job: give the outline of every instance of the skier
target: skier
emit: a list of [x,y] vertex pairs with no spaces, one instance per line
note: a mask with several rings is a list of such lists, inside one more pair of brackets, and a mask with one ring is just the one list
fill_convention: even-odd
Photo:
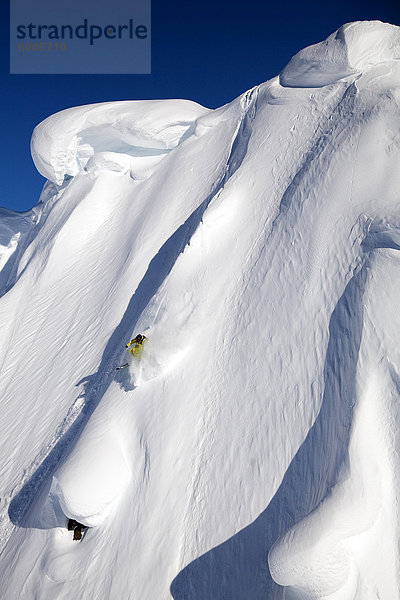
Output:
[[130,340],[130,342],[126,345],[126,349],[127,347],[129,352],[132,356],[139,356],[142,350],[142,346],[146,338],[143,334],[138,334],[134,339]]
[[82,539],[82,530],[86,530],[87,526],[78,522],[74,519],[69,518],[68,521],[67,527],[69,531],[73,530],[74,531],[73,540],[78,541]]
[[[135,358],[139,358],[143,349],[143,344],[147,339],[143,334],[139,334],[129,342],[126,347],[131,355]],[[130,363],[126,363],[116,368],[118,370],[128,367]]]

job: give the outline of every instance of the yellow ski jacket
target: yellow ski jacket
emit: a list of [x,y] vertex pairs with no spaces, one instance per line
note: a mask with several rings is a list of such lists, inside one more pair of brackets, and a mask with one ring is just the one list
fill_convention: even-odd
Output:
[[142,337],[140,341],[137,338],[137,337],[131,340],[130,341],[126,346],[126,348],[128,348],[129,353],[134,357],[138,357],[141,355],[143,348],[143,344],[147,337],[143,336]]

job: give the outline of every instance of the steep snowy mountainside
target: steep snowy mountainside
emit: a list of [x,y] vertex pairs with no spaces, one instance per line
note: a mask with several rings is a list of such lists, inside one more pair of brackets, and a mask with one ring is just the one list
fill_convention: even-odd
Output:
[[[0,299],[1,415],[0,589],[4,597],[120,599],[245,600],[299,598],[355,600],[399,598],[398,553],[398,414],[400,357],[397,345],[400,323],[397,316],[400,233],[400,95],[399,28],[378,21],[345,25],[325,41],[299,52],[278,77],[255,87],[224,107],[212,111],[188,101],[118,102],[74,108],[49,117],[34,130],[31,149],[37,168],[49,181],[41,199],[40,218],[30,224],[28,244],[14,251],[13,271]],[[140,359],[130,358],[123,346],[139,331],[147,337]],[[67,516],[90,526],[82,542],[74,542],[66,527]],[[128,360],[129,368],[114,370]]]

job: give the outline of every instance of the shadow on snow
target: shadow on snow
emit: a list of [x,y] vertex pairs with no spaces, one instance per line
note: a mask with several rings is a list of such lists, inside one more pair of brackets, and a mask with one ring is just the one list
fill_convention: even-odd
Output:
[[174,600],[259,600],[283,598],[283,589],[274,582],[270,574],[268,564],[268,553],[273,544],[290,528],[304,518],[317,507],[346,469],[355,390],[356,369],[362,331],[362,301],[366,275],[365,265],[349,282],[330,319],[328,344],[324,370],[325,387],[320,412],[315,422],[291,463],[278,490],[268,506],[254,522],[220,545],[212,549],[185,567],[172,582],[171,591]]

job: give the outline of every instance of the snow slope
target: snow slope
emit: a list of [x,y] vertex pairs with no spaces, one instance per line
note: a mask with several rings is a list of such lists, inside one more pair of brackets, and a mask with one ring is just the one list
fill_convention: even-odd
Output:
[[[38,206],[25,215],[1,212],[0,385],[1,393],[0,436],[0,591],[6,599],[258,600],[265,599],[393,600],[400,597],[398,533],[400,352],[396,343],[400,333],[397,301],[400,291],[400,29],[380,22],[358,22],[343,26],[325,41],[298,52],[279,76],[246,92],[225,107],[211,111],[189,101],[117,102],[69,109],[44,120],[32,135],[32,154],[37,168],[48,180]],[[128,359],[124,345],[139,331],[148,337],[142,357],[119,372],[114,368]],[[82,542],[74,542],[66,527],[66,515],[90,526]]]

